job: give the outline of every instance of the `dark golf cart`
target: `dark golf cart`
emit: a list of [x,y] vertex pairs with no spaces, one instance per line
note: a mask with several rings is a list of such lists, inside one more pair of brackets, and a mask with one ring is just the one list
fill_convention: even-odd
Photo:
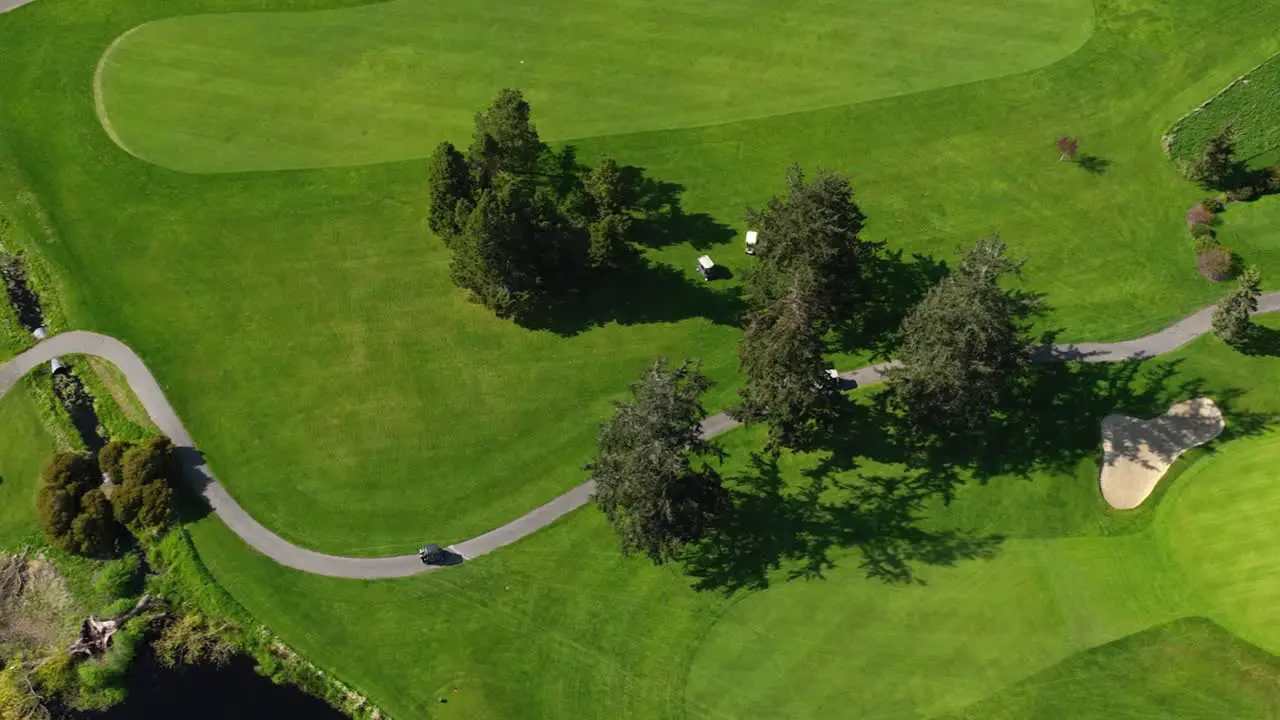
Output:
[[429,544],[419,550],[419,558],[424,564],[433,565],[443,565],[448,563],[451,558],[451,554],[436,544]]

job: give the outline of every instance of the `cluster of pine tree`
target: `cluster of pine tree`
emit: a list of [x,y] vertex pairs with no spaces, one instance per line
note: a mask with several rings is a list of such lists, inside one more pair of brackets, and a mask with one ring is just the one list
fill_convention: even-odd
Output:
[[449,142],[440,143],[431,159],[429,180],[431,193],[429,227],[453,252],[451,272],[454,283],[501,317],[515,317],[583,288],[591,281],[594,270],[618,265],[628,252],[627,237],[631,221],[628,186],[619,164],[607,157],[590,169],[578,167],[569,151],[557,154],[541,141],[530,119],[530,107],[518,90],[503,90],[489,108],[476,116],[474,137],[465,155]]

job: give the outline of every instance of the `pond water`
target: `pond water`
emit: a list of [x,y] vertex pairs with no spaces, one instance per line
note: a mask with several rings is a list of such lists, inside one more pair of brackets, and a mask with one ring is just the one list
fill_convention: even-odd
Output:
[[86,713],[77,720],[223,720],[230,718],[241,720],[304,718],[308,720],[347,720],[346,716],[322,701],[290,686],[277,685],[255,672],[253,660],[242,654],[223,667],[199,666],[176,670],[168,670],[159,665],[151,654],[141,649],[130,673],[129,694],[126,702],[104,713]]

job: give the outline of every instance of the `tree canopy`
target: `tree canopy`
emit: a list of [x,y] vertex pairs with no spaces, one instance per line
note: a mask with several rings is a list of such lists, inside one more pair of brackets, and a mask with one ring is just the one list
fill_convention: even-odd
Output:
[[716,448],[701,436],[701,423],[706,415],[699,398],[711,384],[694,363],[687,361],[672,369],[664,360],[657,360],[638,383],[631,386],[631,400],[617,404],[613,417],[600,428],[597,457],[586,467],[596,485],[595,500],[618,533],[624,553],[643,553],[658,565],[679,557],[684,547],[702,536],[714,518],[725,509],[727,498],[719,475],[706,459],[716,453]]
[[1235,132],[1233,127],[1228,125],[1222,131],[1206,140],[1198,156],[1187,165],[1185,172],[1187,177],[1200,183],[1206,188],[1217,189],[1227,189],[1232,186],[1241,169],[1241,165],[1235,158]]
[[888,372],[888,398],[915,430],[928,434],[957,433],[979,425],[1001,409],[1017,388],[1030,359],[1029,318],[1042,309],[1038,296],[1000,287],[1003,279],[1018,275],[1023,262],[1008,258],[1006,244],[998,238],[984,239],[961,254],[955,272],[933,287],[903,321],[897,358],[901,364]]
[[802,268],[792,279],[784,294],[769,305],[753,310],[749,315],[740,349],[740,365],[745,377],[738,405],[731,411],[735,417],[745,422],[766,422],[769,426],[770,447],[775,450],[783,447],[801,448],[812,441],[833,421],[838,410],[839,381],[829,375],[830,364],[825,358],[824,324],[819,320],[811,273]]
[[172,479],[176,472],[172,442],[166,436],[154,436],[125,452],[121,465],[121,477],[111,499],[115,518],[137,536],[157,533],[167,527],[171,519],[173,498]]
[[41,482],[37,497],[37,517],[42,530],[52,544],[68,552],[94,556],[105,554],[113,547],[116,536],[116,526],[112,518],[110,506],[99,487],[101,480],[97,464],[93,457],[72,453],[59,453],[49,460],[41,474]]
[[860,302],[858,279],[862,264],[871,258],[880,246],[859,238],[865,217],[854,201],[850,179],[822,168],[808,181],[798,165],[787,168],[787,194],[771,198],[762,210],[748,210],[748,223],[759,230],[754,266],[746,273],[745,294],[749,305],[739,355],[745,381],[732,415],[746,422],[768,422],[771,448],[799,447],[810,441],[833,419],[841,400],[838,381],[829,376],[830,364],[824,360],[827,334],[853,319]]
[[455,284],[501,317],[520,317],[559,298],[580,291],[593,280],[589,270],[616,267],[626,258],[634,199],[633,181],[613,159],[603,158],[595,168],[579,167],[570,148],[558,154],[542,143],[531,121],[531,109],[518,90],[504,90],[476,119],[472,143],[465,156],[447,142],[438,146],[431,159],[428,179],[430,186],[429,228],[454,251],[450,274]]
[[1252,329],[1251,314],[1257,310],[1259,297],[1261,293],[1261,275],[1257,267],[1252,266],[1245,269],[1238,279],[1237,286],[1230,291],[1216,307],[1212,321],[1212,331],[1223,341],[1232,345],[1239,345],[1247,340]]
[[837,326],[857,309],[859,268],[880,246],[862,240],[859,236],[866,218],[854,200],[851,180],[846,176],[820,168],[809,181],[799,165],[792,165],[786,172],[787,190],[785,196],[773,196],[762,209],[747,211],[747,221],[758,233],[755,263],[746,275],[746,295],[753,308],[767,307],[792,290],[793,276],[803,269],[810,277],[806,282],[817,321],[828,328]]

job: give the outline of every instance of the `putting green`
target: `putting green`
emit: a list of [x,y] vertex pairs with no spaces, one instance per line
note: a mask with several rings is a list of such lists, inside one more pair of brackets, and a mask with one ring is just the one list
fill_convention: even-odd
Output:
[[1203,603],[1212,617],[1233,632],[1271,652],[1280,652],[1280,561],[1276,549],[1280,541],[1280,436],[1270,435],[1258,439],[1234,442],[1223,449],[1222,453],[1193,467],[1179,480],[1179,487],[1164,513],[1163,532],[1171,552],[1185,574],[1204,596]]
[[938,0],[809,0],[780,4],[772,0],[743,0],[738,2],[631,0],[601,4],[579,0],[546,0],[520,5],[494,0],[454,3],[437,0],[397,0],[389,3],[329,11],[197,15],[149,22],[123,35],[104,53],[95,82],[99,113],[112,138],[135,155],[160,165],[189,172],[220,172],[363,164],[425,156],[440,139],[466,137],[473,113],[503,87],[520,87],[537,110],[537,121],[546,138],[562,139],[712,124],[846,104],[1012,74],[1050,64],[1079,48],[1093,32],[1093,10],[1089,0],[1008,0],[1000,3]]

